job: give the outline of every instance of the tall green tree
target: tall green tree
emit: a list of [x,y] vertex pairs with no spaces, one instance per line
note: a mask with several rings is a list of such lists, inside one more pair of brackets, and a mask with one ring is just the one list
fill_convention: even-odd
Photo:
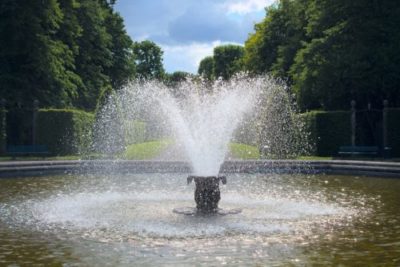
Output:
[[400,81],[400,69],[397,67],[400,61],[398,50],[400,43],[400,35],[396,25],[400,25],[400,8],[396,0],[379,1],[357,0],[352,1],[338,0],[312,0],[309,11],[309,18],[307,28],[307,35],[310,39],[298,53],[291,71],[294,81],[294,87],[297,92],[301,106],[305,109],[317,108],[332,109],[347,109],[352,98],[357,101],[359,107],[366,107],[369,102],[376,106],[381,105],[383,99],[389,99],[392,104],[396,105],[400,104],[397,85]]
[[120,87],[122,83],[134,75],[134,66],[132,46],[132,42],[125,31],[122,18],[112,9],[114,1],[96,0],[44,0],[40,1],[14,0],[5,0],[0,2],[0,93],[9,103],[17,102],[31,104],[34,99],[39,99],[41,106],[63,107],[71,105],[92,111],[95,107],[97,98],[103,88],[111,85],[116,88]]
[[264,20],[255,26],[255,33],[251,34],[245,45],[245,51],[244,62],[246,69],[252,73],[271,73],[286,80],[292,85],[302,109],[349,109],[349,103],[352,99],[356,100],[359,107],[366,107],[368,102],[379,107],[384,99],[389,99],[391,105],[399,106],[400,102],[397,86],[400,80],[400,54],[397,49],[400,45],[400,32],[397,28],[400,23],[400,7],[397,0],[372,1],[366,0],[347,1],[343,0],[282,0],[266,10],[267,14]]
[[110,80],[111,85],[116,89],[120,88],[126,81],[135,77],[135,64],[133,50],[133,43],[130,37],[127,35],[122,17],[117,13],[114,12],[111,6],[107,6],[108,12],[105,21],[105,25],[108,33],[111,37],[112,41],[110,45],[110,50],[112,54],[112,64],[105,69],[105,71]]
[[58,1],[54,0],[33,1],[21,0],[3,0],[0,5],[0,94],[10,102],[18,102],[31,104],[34,99],[39,99],[42,105],[60,106],[70,103],[72,98],[76,97],[78,86],[82,83],[79,77],[74,71],[74,48],[69,46],[61,40],[58,34],[65,18]]
[[163,62],[163,52],[160,47],[153,42],[148,40],[140,42],[135,42],[133,46],[133,53],[135,58],[136,68],[136,73],[137,77],[144,79],[156,79],[163,80],[165,75],[165,71],[164,70],[162,60]]
[[232,75],[242,70],[243,70],[243,63],[244,47],[237,45],[223,45],[214,48],[214,53],[213,57],[214,61],[214,77],[221,77],[224,79],[228,79],[232,77]]
[[246,70],[252,73],[258,74],[270,72],[279,77],[284,78],[289,78],[288,72],[293,62],[297,51],[302,47],[302,43],[305,39],[306,11],[309,0],[281,0],[278,5],[274,5],[266,9],[267,15],[263,21],[255,25],[255,33],[251,34],[245,45],[245,51],[244,62]]
[[216,77],[214,76],[215,70],[215,65],[213,56],[210,56],[203,58],[200,62],[198,70],[198,74],[209,80],[212,80]]
[[105,69],[112,67],[112,53],[111,49],[112,43],[112,38],[105,26],[105,22],[108,15],[108,11],[104,9],[103,5],[98,0],[86,0],[81,2],[80,8],[78,9],[77,16],[82,29],[82,33],[78,40],[79,50],[80,48],[79,54],[76,59],[76,68],[77,72],[84,82],[84,86],[79,92],[79,96],[78,101],[74,103],[76,106],[88,109],[94,109],[96,105],[96,101],[102,89],[110,83],[110,78],[105,74]]

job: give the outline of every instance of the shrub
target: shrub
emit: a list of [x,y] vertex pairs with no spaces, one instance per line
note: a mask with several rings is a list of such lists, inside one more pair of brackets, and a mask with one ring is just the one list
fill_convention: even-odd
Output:
[[351,113],[348,111],[331,111],[327,112],[319,111],[313,111],[306,113],[300,115],[304,121],[308,131],[310,132],[309,138],[309,142],[314,145],[313,154],[320,156],[329,156],[336,155],[341,145],[351,145]]
[[46,145],[52,154],[61,155],[81,154],[88,151],[91,143],[91,133],[94,120],[93,114],[77,110],[55,109],[39,109],[37,117],[37,143],[40,144]]

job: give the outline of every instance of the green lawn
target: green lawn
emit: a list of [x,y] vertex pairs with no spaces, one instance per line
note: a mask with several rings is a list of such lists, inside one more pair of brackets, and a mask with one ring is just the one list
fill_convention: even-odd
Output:
[[[123,158],[127,159],[136,160],[140,160],[153,159],[159,155],[172,144],[172,140],[157,140],[159,141],[154,141],[142,143],[135,144],[128,146],[124,155]],[[259,159],[259,152],[257,147],[243,144],[235,143],[231,143],[229,146],[231,155],[237,159]]]
[[230,143],[229,146],[230,152],[233,157],[237,159],[241,159],[244,160],[249,159],[247,160],[254,159],[258,159],[260,158],[260,154],[258,148],[254,146],[238,143]]
[[[119,158],[133,160],[150,160],[155,158],[168,148],[174,142],[169,139],[164,139],[129,145],[124,153],[117,157]],[[239,143],[230,143],[229,146],[231,156],[235,159],[249,160],[260,159],[260,154],[257,147]],[[105,157],[95,153],[83,156],[76,155],[62,156],[52,156],[46,157],[28,156],[18,157],[14,159],[8,156],[0,157],[0,161],[8,161],[15,160],[22,161],[33,160],[31,161],[40,160],[68,160],[91,159],[100,159]],[[332,160],[332,157],[306,156],[301,156],[296,158],[298,160]],[[371,160],[393,162],[399,162],[400,158],[383,159],[381,158],[375,158],[373,159],[357,159],[360,160]],[[356,158],[345,158],[348,160],[353,160]]]
[[123,156],[124,159],[135,160],[141,160],[152,159],[161,154],[172,142],[172,141],[162,139],[164,140],[159,140],[141,143],[129,145],[126,150]]

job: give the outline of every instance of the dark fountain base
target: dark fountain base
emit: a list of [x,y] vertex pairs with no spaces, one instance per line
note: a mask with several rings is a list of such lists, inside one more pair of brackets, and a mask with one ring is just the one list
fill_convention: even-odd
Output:
[[235,214],[240,212],[240,209],[227,210],[223,210],[218,208],[218,204],[221,198],[220,193],[219,185],[220,181],[224,184],[226,184],[226,176],[189,176],[187,179],[188,184],[194,180],[195,184],[195,188],[194,197],[196,204],[196,208],[177,208],[173,210],[175,213],[187,215],[220,215]]

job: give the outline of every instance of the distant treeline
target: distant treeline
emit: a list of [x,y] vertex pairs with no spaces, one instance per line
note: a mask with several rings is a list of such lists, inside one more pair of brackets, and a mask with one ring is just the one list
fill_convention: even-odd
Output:
[[132,42],[125,32],[122,18],[113,11],[113,1],[99,0],[2,0],[0,7],[0,83],[1,97],[12,103],[16,102],[30,105],[34,99],[38,99],[41,105],[57,107],[73,106],[86,109],[94,109],[99,91],[108,86],[117,86],[134,72],[134,66],[131,57],[131,48]]
[[126,32],[122,17],[112,9],[116,1],[98,0],[1,0],[0,5],[0,96],[7,101],[7,105],[32,106],[34,99],[39,100],[40,106],[61,108],[72,107],[88,110],[94,110],[98,98],[102,91],[111,89],[117,89],[128,80],[136,77],[149,78],[163,78],[164,72],[162,64],[162,51],[157,45],[150,41],[134,43]]
[[[228,45],[216,47],[212,56],[204,58],[200,63],[198,73],[211,80],[218,78],[228,79],[238,71],[247,71],[252,75],[269,73],[286,81],[295,95],[301,110],[326,110],[349,109],[350,100],[356,100],[358,108],[365,108],[369,102],[380,109],[383,99],[389,99],[389,106],[400,107],[400,96],[398,88],[400,81],[400,6],[397,0],[281,0],[266,9],[266,17],[255,25],[255,32],[250,35],[244,46]],[[112,9],[116,0],[1,0],[0,5],[0,97],[6,100],[8,105],[31,106],[34,100],[39,100],[41,107],[66,108],[71,107],[93,111],[100,95],[104,92],[120,88],[127,80],[136,78],[159,79],[172,86],[192,75],[185,72],[165,73],[162,61],[163,51],[152,41],[133,42],[126,32],[122,17]]]
[[199,65],[199,73],[210,79],[218,77],[228,78],[238,71],[247,71],[253,74],[269,73],[287,81],[296,95],[298,103],[302,110],[322,109],[326,110],[349,109],[351,100],[356,100],[358,108],[366,107],[368,103],[381,108],[383,99],[388,99],[391,106],[400,106],[400,6],[397,0],[281,0],[279,2],[266,9],[266,17],[259,23],[255,25],[255,32],[250,35],[244,46],[230,45],[215,48],[213,57],[204,58]]

